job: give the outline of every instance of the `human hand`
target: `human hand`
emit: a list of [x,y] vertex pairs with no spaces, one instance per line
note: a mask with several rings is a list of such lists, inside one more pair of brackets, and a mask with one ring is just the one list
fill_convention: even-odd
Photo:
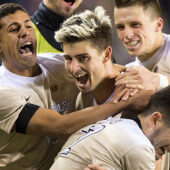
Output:
[[115,80],[117,80],[116,81],[115,85],[117,86],[124,85],[128,88],[140,89],[151,90],[157,90],[159,88],[159,84],[160,80],[158,74],[150,71],[144,67],[142,66],[132,66],[127,68],[125,73],[121,74],[119,74]]
[[108,68],[108,65],[105,69],[107,74],[106,76],[109,80],[110,79],[117,77],[122,71],[125,71],[126,67],[118,64],[114,64],[110,66]]
[[89,166],[83,169],[86,170],[106,170],[106,169],[101,167],[97,165],[87,165]]
[[147,105],[150,99],[150,98],[154,93],[154,91],[152,90],[140,90],[137,94],[132,97],[130,97],[127,101],[127,109],[128,109],[136,111],[142,111]]
[[119,85],[121,86],[117,86],[115,89],[114,94],[113,100],[112,98],[113,103],[116,103],[120,101],[120,100],[125,101],[130,97],[134,96],[139,90],[140,89],[133,89],[127,88],[123,85]]

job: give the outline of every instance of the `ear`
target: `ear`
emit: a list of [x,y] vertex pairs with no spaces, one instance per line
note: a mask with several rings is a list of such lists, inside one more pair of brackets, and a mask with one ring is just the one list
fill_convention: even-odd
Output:
[[162,30],[164,23],[162,18],[160,17],[159,17],[157,22],[156,31],[157,32],[163,31]]
[[162,114],[159,112],[154,112],[151,116],[149,121],[149,125],[152,129],[153,128],[159,124],[162,120]]
[[112,50],[111,46],[107,46],[104,52],[104,54],[103,63],[104,63],[111,59],[112,54]]

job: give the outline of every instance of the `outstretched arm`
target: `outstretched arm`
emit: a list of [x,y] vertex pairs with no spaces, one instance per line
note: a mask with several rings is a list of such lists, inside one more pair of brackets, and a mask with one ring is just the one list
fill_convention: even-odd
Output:
[[153,93],[152,91],[147,91],[143,90],[145,91],[141,91],[133,97],[130,97],[126,102],[122,101],[116,104],[115,104],[111,101],[108,103],[88,108],[74,112],[71,113],[66,115],[61,115],[58,113],[54,111],[48,109],[40,108],[37,110],[30,120],[28,124],[26,132],[29,134],[48,135],[50,135],[59,137],[67,137],[79,129],[100,120],[106,119],[108,117],[112,115],[115,115],[121,111],[128,107],[130,109],[141,110],[145,107]]
[[76,131],[83,127],[101,120],[105,119],[110,116],[118,113],[122,110],[126,108],[130,103],[121,102],[117,104],[114,104],[110,102],[105,104],[93,107],[91,107],[64,115],[60,115],[58,112],[51,110],[43,108],[39,108],[34,114],[31,119],[30,119],[26,129],[26,133],[28,134],[43,135],[47,135],[61,137],[67,137]]
[[[136,102],[141,99],[142,95],[142,91],[133,97],[129,98],[126,103],[122,101],[116,104],[111,101],[105,104],[93,107],[91,107],[65,115],[61,115],[57,112],[49,109],[44,108],[40,108],[40,107],[27,102],[24,96],[23,96],[16,91],[12,89],[8,88],[1,88],[0,91],[1,96],[0,109],[0,116],[1,114],[0,121],[7,121],[7,123],[0,127],[0,128],[8,133],[12,132],[14,130],[21,133],[35,135],[43,135],[47,136],[48,135],[58,137],[63,137],[61,138],[67,137],[79,129],[83,127],[96,122],[96,121],[105,119],[110,116],[118,113],[123,110],[127,107],[133,107]],[[143,97],[148,95],[148,92],[143,91]],[[3,99],[8,99],[8,103],[6,100]],[[141,100],[139,103],[142,104]]]

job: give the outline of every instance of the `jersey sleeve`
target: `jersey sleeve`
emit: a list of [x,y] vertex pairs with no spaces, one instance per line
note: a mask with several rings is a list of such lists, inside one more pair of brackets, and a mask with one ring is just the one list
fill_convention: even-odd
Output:
[[154,170],[155,168],[155,152],[153,147],[146,145],[136,145],[138,146],[134,147],[124,155],[124,158],[122,158],[122,161],[126,170]]
[[8,133],[11,133],[15,126],[14,126],[17,119],[21,111],[25,105],[26,103],[26,99],[18,92],[10,88],[6,87],[0,87],[0,121],[0,129]]

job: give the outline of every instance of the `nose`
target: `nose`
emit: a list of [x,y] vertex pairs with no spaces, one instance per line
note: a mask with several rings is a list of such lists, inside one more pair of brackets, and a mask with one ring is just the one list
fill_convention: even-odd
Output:
[[73,59],[69,66],[69,70],[72,74],[76,74],[80,69],[80,66],[77,60],[74,59],[74,61]]
[[124,30],[124,36],[129,39],[131,39],[132,38],[134,34],[132,29],[130,27],[126,26]]
[[21,29],[19,33],[19,38],[24,38],[28,36],[29,35],[30,35],[29,31],[24,27],[22,28]]

